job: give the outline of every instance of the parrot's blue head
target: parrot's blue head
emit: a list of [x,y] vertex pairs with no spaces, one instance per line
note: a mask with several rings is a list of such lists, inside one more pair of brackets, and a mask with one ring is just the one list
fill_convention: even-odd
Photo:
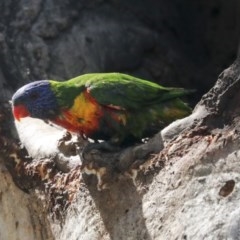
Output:
[[55,96],[51,88],[50,82],[46,80],[42,80],[40,81],[36,81],[25,85],[16,91],[12,98],[12,104],[13,114],[16,120],[20,120],[20,119],[28,116],[45,120],[53,118],[58,114],[58,104]]

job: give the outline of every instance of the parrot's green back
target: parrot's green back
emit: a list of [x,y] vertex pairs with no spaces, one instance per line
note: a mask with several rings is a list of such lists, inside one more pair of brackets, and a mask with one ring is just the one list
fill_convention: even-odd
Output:
[[[187,90],[180,88],[166,88],[154,83],[124,74],[116,73],[98,73],[94,74],[86,74],[64,82],[60,82],[50,81],[54,93],[62,112],[67,112],[66,116],[70,115],[71,117],[64,117],[66,121],[73,125],[75,130],[79,129],[79,132],[91,138],[108,140],[109,139],[114,139],[120,142],[128,141],[128,139],[134,139],[139,140],[142,138],[149,137],[176,119],[182,118],[190,114],[191,109],[183,102],[179,98],[192,92],[191,90]],[[55,121],[63,126],[65,125]],[[65,124],[66,129],[69,126]]]

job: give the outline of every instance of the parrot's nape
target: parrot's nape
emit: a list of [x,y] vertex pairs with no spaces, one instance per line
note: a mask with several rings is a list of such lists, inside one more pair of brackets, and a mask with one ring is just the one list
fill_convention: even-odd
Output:
[[33,82],[26,85],[19,89],[12,97],[12,108],[15,119],[18,120],[27,116],[49,121],[70,131],[95,140],[104,140],[116,143],[120,145],[126,143],[140,141],[144,138],[150,137],[167,125],[177,119],[185,117],[191,113],[191,109],[182,101],[178,98],[193,92],[191,90],[187,90],[180,88],[167,88],[151,82],[120,73],[97,73],[93,74],[86,74],[63,82],[59,82],[51,80],[45,80]]

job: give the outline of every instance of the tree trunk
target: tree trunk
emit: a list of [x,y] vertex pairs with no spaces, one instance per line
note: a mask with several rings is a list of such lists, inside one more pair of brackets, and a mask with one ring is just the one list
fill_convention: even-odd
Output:
[[[0,239],[58,239],[62,240],[93,239],[240,239],[239,229],[240,225],[239,193],[240,165],[239,161],[240,127],[239,121],[240,57],[217,78],[217,74],[232,63],[237,51],[239,19],[238,1],[198,1],[194,3],[190,1],[181,2],[175,1],[142,1],[141,4],[134,1],[93,1],[86,3],[75,1],[24,1],[4,0],[0,4],[3,13],[0,17],[0,47],[1,58],[0,81],[1,87],[0,126],[0,209]],[[16,124],[19,136],[25,147],[20,146],[8,101],[15,90],[24,83],[38,79],[65,79],[87,72],[106,72],[119,71],[129,73],[167,85],[181,86],[198,89],[198,94],[189,100],[192,105],[198,102],[191,115],[187,118],[175,121],[146,143],[109,154],[94,149],[84,156],[81,155],[81,148],[86,142],[36,120],[28,120]]]

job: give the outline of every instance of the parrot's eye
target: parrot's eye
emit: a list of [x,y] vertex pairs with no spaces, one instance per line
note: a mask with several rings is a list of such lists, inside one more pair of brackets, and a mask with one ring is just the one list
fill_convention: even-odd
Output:
[[36,92],[34,92],[30,94],[29,97],[31,100],[35,100],[39,98],[39,94]]

